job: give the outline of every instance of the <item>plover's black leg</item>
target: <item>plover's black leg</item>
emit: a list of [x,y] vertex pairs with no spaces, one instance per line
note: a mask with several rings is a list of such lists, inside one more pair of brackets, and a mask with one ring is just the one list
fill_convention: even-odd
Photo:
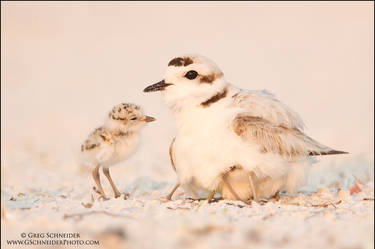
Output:
[[276,201],[279,201],[280,199],[280,195],[279,191],[277,191],[272,198],[273,199]]
[[217,202],[221,200],[225,200],[221,197],[219,197],[217,198],[213,197],[209,199],[207,197],[208,203],[212,203]]

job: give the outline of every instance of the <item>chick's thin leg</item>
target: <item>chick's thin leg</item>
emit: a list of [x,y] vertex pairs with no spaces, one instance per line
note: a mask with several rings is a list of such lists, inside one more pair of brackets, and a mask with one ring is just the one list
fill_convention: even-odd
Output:
[[203,201],[207,200],[209,203],[216,202],[220,200],[224,200],[223,199],[222,197],[216,198],[214,198],[215,193],[216,195],[216,190],[213,190],[209,195],[208,197],[195,199],[196,198],[187,198],[188,200],[197,201]]
[[92,172],[93,177],[96,184],[97,185],[99,194],[101,195],[103,199],[107,200],[108,198],[106,197],[100,181],[99,169],[100,165],[97,165],[93,171]]
[[228,189],[231,193],[237,200],[241,200],[243,202],[247,204],[249,204],[248,202],[240,198],[239,196],[232,187],[230,183],[228,182],[227,177],[227,173],[226,173],[222,175],[222,182],[226,185]]
[[249,182],[251,190],[253,195],[253,199],[256,201],[258,201],[258,198],[256,192],[255,187],[253,183],[252,172],[249,172],[248,175]]
[[117,198],[121,196],[121,194],[117,188],[112,180],[111,175],[110,177],[109,169],[103,167],[103,172],[104,174],[107,178],[113,190],[115,198]]
[[172,200],[171,199],[175,191],[179,188],[180,184],[181,183],[177,183],[170,193],[166,196],[167,201],[168,200]]
[[213,199],[214,195],[215,197],[216,191],[215,190],[211,192],[210,195],[205,199],[209,201],[212,199]]
[[208,202],[209,203],[217,202],[221,200],[223,200],[223,198],[221,197],[216,198],[214,197],[217,192],[216,190],[212,191],[211,193],[206,199]]

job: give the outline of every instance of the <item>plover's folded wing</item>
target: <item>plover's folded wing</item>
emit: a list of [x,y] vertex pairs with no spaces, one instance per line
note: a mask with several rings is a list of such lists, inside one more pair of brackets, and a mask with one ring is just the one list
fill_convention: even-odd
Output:
[[265,119],[274,124],[284,126],[290,128],[296,128],[303,131],[304,125],[302,120],[299,115],[287,106],[281,102],[272,94],[264,90],[262,91],[250,91],[246,90],[238,89],[236,95],[235,93],[232,97],[234,105],[246,109],[246,112],[255,117],[260,117]]
[[98,132],[98,138],[100,141],[100,147],[101,147],[96,156],[96,159],[99,161],[104,163],[105,162],[111,158],[113,154],[115,149],[114,142],[114,138],[112,133],[104,129]]
[[114,140],[113,135],[108,131],[101,127],[95,130],[88,138],[81,147],[82,154],[83,153],[85,153],[90,161],[94,160],[97,163],[103,163],[110,159],[112,156],[114,152],[114,145],[113,147]]
[[236,135],[240,136],[244,141],[257,144],[261,153],[276,153],[286,158],[291,158],[301,156],[327,155],[334,154],[343,154],[347,152],[337,151],[332,149],[319,143],[306,135],[297,128],[291,128],[281,125],[277,125],[261,117],[252,116],[247,114],[238,114],[232,122],[232,128]]

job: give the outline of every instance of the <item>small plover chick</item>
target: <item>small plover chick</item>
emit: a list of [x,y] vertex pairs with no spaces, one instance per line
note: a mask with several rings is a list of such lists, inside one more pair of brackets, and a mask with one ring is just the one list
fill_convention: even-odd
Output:
[[163,80],[144,89],[145,92],[161,91],[165,101],[174,113],[177,123],[177,135],[170,148],[171,158],[180,182],[168,197],[169,199],[179,184],[196,199],[199,191],[204,190],[211,192],[210,198],[216,191],[221,193],[224,199],[231,199],[247,201],[252,198],[257,199],[271,196],[280,191],[294,192],[304,181],[308,167],[313,161],[312,156],[343,154],[347,152],[335,150],[318,142],[305,134],[303,122],[299,115],[267,91],[250,91],[237,88],[226,80],[223,73],[216,64],[203,56],[195,55],[187,55],[172,59],[169,63]]
[[94,168],[92,174],[94,180],[97,186],[99,194],[105,199],[108,199],[104,192],[100,181],[99,168],[102,167],[104,174],[108,180],[113,190],[115,198],[122,196],[110,176],[109,167],[110,167],[124,160],[132,155],[138,145],[140,132],[141,128],[148,122],[153,122],[155,118],[145,115],[140,107],[134,104],[126,103],[122,103],[113,108],[103,126],[96,129],[91,133],[85,142],[81,145],[81,155],[84,162]]

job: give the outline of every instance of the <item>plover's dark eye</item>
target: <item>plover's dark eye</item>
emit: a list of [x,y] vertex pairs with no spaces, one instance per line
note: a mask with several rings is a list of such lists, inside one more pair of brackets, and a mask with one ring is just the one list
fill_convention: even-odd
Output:
[[133,118],[130,119],[132,120],[136,120],[138,118],[135,117]]
[[185,75],[185,77],[191,80],[195,79],[198,75],[198,73],[196,71],[192,70],[188,71]]

